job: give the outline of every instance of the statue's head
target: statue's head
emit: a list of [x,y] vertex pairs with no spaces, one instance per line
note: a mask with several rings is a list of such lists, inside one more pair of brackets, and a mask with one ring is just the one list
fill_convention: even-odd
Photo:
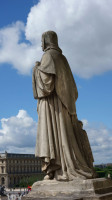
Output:
[[46,31],[48,32],[44,32],[42,35],[42,48],[43,52],[46,48],[53,46],[58,47],[58,39],[57,34],[53,31]]

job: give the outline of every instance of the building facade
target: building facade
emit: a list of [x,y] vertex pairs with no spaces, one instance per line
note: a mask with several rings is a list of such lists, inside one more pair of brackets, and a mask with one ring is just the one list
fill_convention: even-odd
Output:
[[9,153],[5,152],[0,154],[0,185],[3,185],[7,187],[12,187],[19,184],[20,180],[24,179],[22,178],[26,178],[26,179],[32,176],[37,175],[41,173],[41,160],[39,158],[35,158],[35,155],[33,154],[23,154]]

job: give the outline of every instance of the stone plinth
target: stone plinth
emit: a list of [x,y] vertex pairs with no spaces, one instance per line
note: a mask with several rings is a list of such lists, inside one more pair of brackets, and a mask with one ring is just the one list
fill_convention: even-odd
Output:
[[54,180],[46,180],[37,182],[33,184],[32,191],[26,196],[28,197],[24,197],[23,200],[43,200],[41,199],[50,200],[65,200],[63,199],[70,200],[96,200],[100,199],[105,200],[112,200],[112,180],[103,178],[98,178],[100,179],[94,179],[84,180],[76,179],[72,181],[66,182],[61,182]]

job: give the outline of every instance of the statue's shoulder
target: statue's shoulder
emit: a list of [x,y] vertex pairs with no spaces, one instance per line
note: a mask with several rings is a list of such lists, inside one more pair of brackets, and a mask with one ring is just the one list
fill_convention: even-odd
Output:
[[47,50],[43,55],[42,57],[40,67],[39,65],[38,70],[40,70],[40,71],[45,73],[56,74],[54,62],[54,59],[53,59],[51,54],[49,50]]
[[46,52],[50,55],[51,59],[55,60],[54,61],[58,59],[58,60],[63,59],[63,55],[61,50],[59,48],[55,49],[57,48],[52,48],[50,49]]
[[52,57],[51,53],[49,52],[51,51],[47,51],[43,53],[45,54],[42,55],[41,61],[41,65],[45,65],[45,63],[49,63],[51,61]]
[[46,50],[42,56],[42,59],[40,60],[51,58],[51,52],[52,51],[48,50],[47,51]]

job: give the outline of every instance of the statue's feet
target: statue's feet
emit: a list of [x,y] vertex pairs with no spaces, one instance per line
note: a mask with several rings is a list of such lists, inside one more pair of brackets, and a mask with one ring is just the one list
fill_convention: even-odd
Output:
[[44,178],[44,180],[52,180],[54,178],[54,174],[52,173],[47,174]]
[[65,173],[64,175],[60,176],[62,175],[58,175],[57,180],[60,181],[68,181],[69,180],[67,175]]
[[62,170],[56,170],[54,175],[54,179],[58,181],[68,181],[69,179],[68,175],[66,171],[62,172]]
[[46,175],[44,178],[44,180],[50,180],[49,175]]
[[65,175],[61,176],[58,176],[58,181],[68,181],[68,177]]

